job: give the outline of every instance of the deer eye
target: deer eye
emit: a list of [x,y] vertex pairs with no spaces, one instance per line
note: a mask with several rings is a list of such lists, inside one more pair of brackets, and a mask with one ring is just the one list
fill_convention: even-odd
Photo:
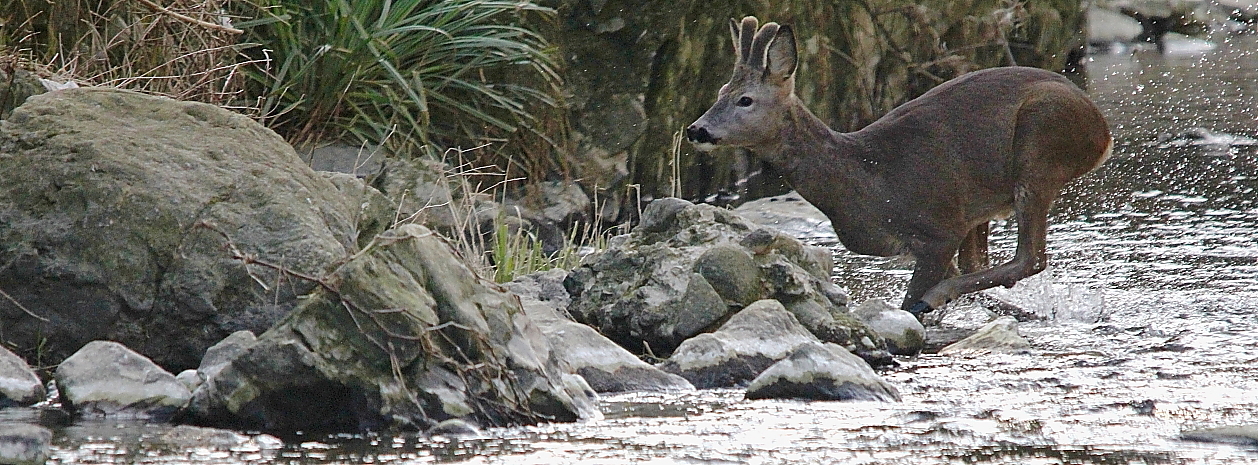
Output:
[[748,107],[752,105],[753,99],[747,96],[742,96],[736,103],[737,106],[742,107]]

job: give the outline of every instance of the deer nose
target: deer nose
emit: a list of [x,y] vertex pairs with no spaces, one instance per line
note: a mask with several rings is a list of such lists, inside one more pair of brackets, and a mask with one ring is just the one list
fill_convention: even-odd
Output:
[[698,143],[715,144],[717,141],[705,128],[692,125],[686,128],[686,136],[688,140],[693,143]]

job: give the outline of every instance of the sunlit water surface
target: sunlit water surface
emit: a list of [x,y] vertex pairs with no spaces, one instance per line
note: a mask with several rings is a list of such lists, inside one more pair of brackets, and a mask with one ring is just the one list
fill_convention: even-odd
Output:
[[[82,423],[58,430],[53,461],[65,463],[592,463],[828,463],[877,464],[984,463],[1215,464],[1258,463],[1256,448],[1181,441],[1181,432],[1198,428],[1258,423],[1258,210],[1258,113],[1258,39],[1251,35],[1221,39],[1218,48],[1207,53],[1163,56],[1152,53],[1096,56],[1090,60],[1088,90],[1112,123],[1116,140],[1115,155],[1104,167],[1072,186],[1055,207],[1050,235],[1051,270],[1013,289],[990,293],[1048,318],[1020,325],[1034,348],[1026,353],[972,357],[923,355],[882,373],[904,395],[901,403],[855,403],[745,400],[737,390],[607,396],[602,401],[603,419],[579,423],[492,430],[473,438],[367,437],[316,438],[275,447],[166,449],[152,441],[162,430],[134,424]],[[908,273],[905,262],[853,256],[840,250],[836,275],[858,301],[875,296],[897,302]],[[976,306],[946,311],[944,325],[975,327],[990,316]],[[993,248],[998,257],[1010,256],[1014,236],[1007,225],[996,225]]]

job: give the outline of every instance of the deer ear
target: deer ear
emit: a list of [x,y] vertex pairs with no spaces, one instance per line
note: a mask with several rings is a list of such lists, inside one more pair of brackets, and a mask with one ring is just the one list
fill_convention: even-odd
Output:
[[792,28],[788,25],[783,25],[779,29],[769,45],[766,54],[766,71],[770,74],[784,79],[793,75],[797,65],[797,50]]
[[739,33],[740,25],[737,19],[731,18],[729,23],[730,27],[730,31],[732,38],[733,43],[734,51],[736,58],[740,58],[741,54]]

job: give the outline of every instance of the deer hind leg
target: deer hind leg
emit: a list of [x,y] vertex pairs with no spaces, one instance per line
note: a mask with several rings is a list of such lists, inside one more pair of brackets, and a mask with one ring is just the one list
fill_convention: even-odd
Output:
[[1057,193],[1055,189],[1045,192],[1036,192],[1021,185],[1015,191],[1015,216],[1018,226],[1018,243],[1014,258],[1008,262],[998,266],[948,279],[934,286],[924,293],[920,300],[909,307],[908,311],[919,315],[941,307],[958,296],[998,286],[1012,287],[1017,281],[1044,270],[1047,262],[1046,243],[1048,212]]
[[984,221],[970,231],[960,245],[957,258],[957,264],[960,274],[974,273],[991,267],[988,255],[989,222]]

